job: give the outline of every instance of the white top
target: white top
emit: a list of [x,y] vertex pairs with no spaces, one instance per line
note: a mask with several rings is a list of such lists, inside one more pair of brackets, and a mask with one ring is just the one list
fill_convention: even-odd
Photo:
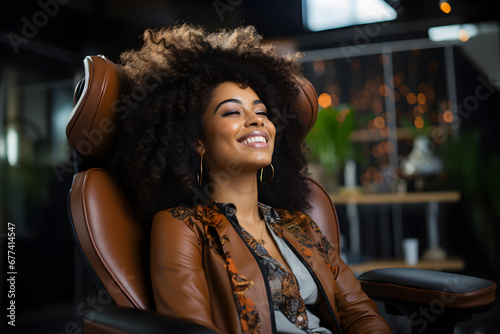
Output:
[[320,299],[317,286],[313,278],[307,269],[283,240],[274,233],[272,228],[269,228],[270,231],[284,259],[285,259],[293,273],[298,283],[301,296],[306,306],[308,321],[308,331],[303,331],[290,322],[286,316],[279,310],[275,310],[276,327],[278,333],[295,334],[313,333],[332,334],[332,332],[324,327],[320,327],[320,319],[308,310],[307,309],[307,305],[313,305],[318,303]]

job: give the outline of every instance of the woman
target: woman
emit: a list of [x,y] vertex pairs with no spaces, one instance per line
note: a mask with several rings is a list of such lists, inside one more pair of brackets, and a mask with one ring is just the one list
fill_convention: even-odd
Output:
[[362,291],[358,282],[313,221],[300,211],[307,208],[306,163],[303,154],[303,129],[298,116],[296,80],[300,80],[299,56],[280,57],[274,48],[260,44],[261,38],[252,27],[240,28],[209,35],[203,29],[183,25],[172,28],[145,32],[143,48],[122,54],[125,71],[131,80],[131,93],[137,87],[144,87],[141,101],[123,122],[120,143],[114,159],[115,168],[126,182],[146,221],[152,219],[151,236],[151,276],[157,312],[192,321],[223,333],[390,333],[389,327],[377,313],[376,306]]

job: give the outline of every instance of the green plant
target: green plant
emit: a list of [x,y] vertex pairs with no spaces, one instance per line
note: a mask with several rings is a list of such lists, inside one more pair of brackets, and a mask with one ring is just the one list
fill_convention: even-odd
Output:
[[324,108],[320,108],[315,126],[311,130],[306,138],[306,142],[311,151],[310,158],[311,162],[319,162],[326,170],[337,174],[343,167],[348,159],[354,159],[359,162],[365,161],[361,156],[359,146],[350,141],[350,136],[353,131],[359,128],[360,124],[366,121],[365,119],[356,119],[355,110],[350,106],[342,105],[337,108],[333,107]]

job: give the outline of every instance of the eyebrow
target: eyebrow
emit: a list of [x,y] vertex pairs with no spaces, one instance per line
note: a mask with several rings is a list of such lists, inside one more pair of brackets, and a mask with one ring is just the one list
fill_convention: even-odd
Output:
[[[236,103],[242,105],[242,101],[238,99],[231,98],[223,101],[218,104],[214,111],[214,114],[222,104],[230,102]],[[260,100],[258,99],[253,101],[252,105],[265,104]]]

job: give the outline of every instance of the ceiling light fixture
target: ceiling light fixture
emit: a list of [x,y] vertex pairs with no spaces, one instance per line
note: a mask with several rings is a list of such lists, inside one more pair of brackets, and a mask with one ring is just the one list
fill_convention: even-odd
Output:
[[429,39],[434,42],[453,41],[460,41],[464,42],[468,40],[473,37],[477,36],[478,32],[478,27],[474,24],[464,24],[460,25],[456,25],[442,26],[429,28],[428,33]]
[[398,16],[397,11],[384,0],[302,0],[303,21],[306,28],[311,31],[319,31],[357,25],[395,20]]

